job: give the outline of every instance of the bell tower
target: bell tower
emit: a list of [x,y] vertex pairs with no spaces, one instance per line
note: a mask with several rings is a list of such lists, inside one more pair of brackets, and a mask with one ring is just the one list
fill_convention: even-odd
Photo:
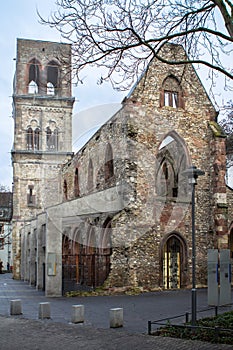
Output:
[[13,240],[13,254],[14,278],[20,279],[20,227],[46,208],[59,202],[60,192],[59,170],[72,156],[72,112],[74,100],[71,90],[71,45],[67,44],[33,40],[17,39],[16,71],[14,80],[13,97],[14,139],[12,152],[13,178],[14,187],[13,194],[13,230],[12,234]]

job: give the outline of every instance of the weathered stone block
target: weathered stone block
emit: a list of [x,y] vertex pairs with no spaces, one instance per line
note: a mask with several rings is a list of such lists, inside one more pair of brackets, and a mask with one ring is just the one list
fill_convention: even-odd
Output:
[[22,313],[22,304],[20,299],[15,299],[17,300],[11,300],[10,303],[10,314],[13,315],[21,315]]
[[48,302],[41,302],[43,303],[39,303],[39,316],[38,314],[39,319],[46,319],[44,318],[50,319],[51,317],[50,303]]
[[72,323],[83,323],[84,321],[84,305],[72,305],[72,309],[71,320]]
[[123,327],[123,308],[112,308],[114,309],[110,309],[110,328],[114,328]]

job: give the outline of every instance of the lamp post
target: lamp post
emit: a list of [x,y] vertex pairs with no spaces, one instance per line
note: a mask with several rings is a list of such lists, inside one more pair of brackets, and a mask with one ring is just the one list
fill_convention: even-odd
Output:
[[192,201],[191,199],[192,207],[192,325],[195,326],[196,322],[197,299],[196,294],[196,253],[195,232],[195,187],[197,183],[197,177],[205,174],[205,172],[199,169],[195,166],[191,166],[191,167],[184,171],[183,174],[184,175],[188,177],[188,181],[191,186],[192,194]]

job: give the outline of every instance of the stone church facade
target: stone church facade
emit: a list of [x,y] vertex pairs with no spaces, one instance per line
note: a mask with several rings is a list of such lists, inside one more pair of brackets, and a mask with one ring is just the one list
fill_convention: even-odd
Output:
[[[184,171],[193,164],[206,173],[199,177],[196,189],[196,262],[197,286],[207,286],[207,249],[212,248],[228,248],[230,240],[229,227],[233,219],[228,212],[228,200],[232,195],[225,185],[225,137],[217,122],[217,114],[193,67],[189,65],[171,66],[154,60],[127,97],[123,100],[121,109],[105,124],[95,134],[77,154],[71,154],[71,119],[73,99],[71,95],[70,80],[61,80],[61,86],[48,73],[47,62],[52,60],[51,68],[58,67],[62,73],[69,67],[70,51],[69,45],[31,41],[18,41],[18,55],[25,62],[25,66],[17,65],[16,84],[19,90],[14,96],[15,106],[15,140],[13,153],[14,181],[15,278],[21,278],[46,291],[46,296],[58,296],[67,291],[86,288],[91,289],[101,285],[106,288],[139,287],[144,290],[190,288],[192,275],[191,198],[191,189]],[[30,79],[30,59],[42,70],[46,89],[59,86],[60,95],[48,94],[48,90],[30,93],[21,89],[33,84]],[[41,145],[39,150],[27,149],[28,133],[22,134],[28,127],[39,131]],[[184,58],[185,53],[180,46],[167,45],[162,53],[166,56]],[[64,48],[69,61],[52,61],[55,48],[60,50]],[[32,199],[35,208],[27,200],[36,193],[36,199]],[[52,141],[48,135],[53,135]]]

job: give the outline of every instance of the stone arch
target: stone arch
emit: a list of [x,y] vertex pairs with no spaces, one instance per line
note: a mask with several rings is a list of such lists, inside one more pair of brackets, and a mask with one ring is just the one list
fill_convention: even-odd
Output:
[[41,130],[38,121],[34,119],[32,119],[26,129],[26,146],[27,150],[38,150],[40,149],[41,137]]
[[187,180],[182,173],[190,166],[191,162],[188,150],[186,145],[184,141],[175,131],[170,131],[164,138],[160,144],[158,148],[158,152],[156,157],[155,174],[155,178],[156,182],[155,186],[156,194],[163,197],[171,198],[185,196],[187,195],[188,185]]
[[103,284],[108,277],[111,269],[111,265],[112,243],[112,230],[111,219],[109,216],[105,221],[103,225],[100,237],[100,243],[98,255],[98,267],[97,271],[98,273],[97,277],[98,285],[103,285]]
[[107,182],[113,178],[114,174],[114,169],[113,156],[113,152],[112,147],[110,143],[108,143],[105,152],[105,161],[104,172],[104,176],[105,182]]
[[29,94],[35,94],[40,93],[41,87],[40,73],[41,69],[41,65],[39,61],[35,58],[32,58],[28,63],[28,77],[27,81],[28,91]]
[[76,198],[80,196],[79,178],[79,168],[77,167],[75,168],[74,181],[74,195]]
[[92,159],[89,159],[88,170],[87,186],[87,190],[90,191],[92,191],[94,187],[94,183],[93,180],[94,182],[93,173],[93,164]]
[[51,60],[47,65],[47,87],[47,95],[56,95],[58,94],[59,84],[59,65],[55,60]]
[[47,150],[52,151],[57,151],[58,149],[58,139],[59,131],[57,125],[57,124],[54,120],[50,120],[49,123],[49,124],[46,128],[46,146]]
[[162,241],[160,247],[160,285],[165,289],[177,289],[185,287],[187,284],[187,278],[188,258],[187,256],[188,252],[187,248],[187,244],[185,240],[181,234],[177,232],[172,232],[166,236]]
[[111,222],[111,218],[108,217],[104,222],[103,227],[101,234],[100,241],[100,247],[101,253],[106,254],[110,254],[111,250],[112,243],[111,238],[112,240],[112,231]]

